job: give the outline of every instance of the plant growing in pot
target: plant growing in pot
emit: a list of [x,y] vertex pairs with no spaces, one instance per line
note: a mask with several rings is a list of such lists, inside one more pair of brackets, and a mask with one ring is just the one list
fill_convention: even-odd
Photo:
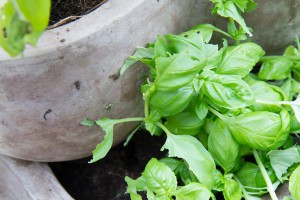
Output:
[[[286,48],[283,55],[277,56],[264,56],[265,52],[258,44],[249,41],[247,35],[252,36],[251,30],[246,24],[240,14],[253,9],[256,5],[252,0],[246,1],[222,1],[212,0],[215,5],[213,12],[229,19],[227,33],[209,24],[202,24],[190,30],[179,35],[168,34],[164,37],[159,36],[155,43],[151,43],[145,48],[138,48],[134,55],[128,58],[121,70],[121,76],[135,61],[140,61],[146,64],[151,72],[146,82],[141,86],[144,102],[144,116],[131,118],[119,119],[104,118],[94,121],[86,119],[81,123],[88,126],[100,125],[106,133],[104,141],[99,144],[93,153],[93,159],[89,162],[95,162],[104,157],[110,149],[112,144],[114,126],[121,123],[139,120],[152,136],[164,134],[167,139],[161,150],[168,149],[168,157],[158,160],[152,157],[141,176],[135,179],[125,178],[128,185],[127,191],[132,199],[143,199],[138,192],[145,191],[149,199],[215,199],[215,193],[221,193],[225,199],[256,199],[265,194],[269,194],[272,200],[278,200],[275,190],[280,183],[289,180],[289,187],[290,195],[284,198],[299,200],[300,153],[298,142],[294,140],[299,132],[300,122],[300,106],[298,69],[300,50],[299,41],[297,41],[298,47],[290,46]],[[231,47],[225,38],[221,48],[210,43],[213,32],[217,32],[234,41],[235,45]],[[252,70],[257,65],[258,70]]]

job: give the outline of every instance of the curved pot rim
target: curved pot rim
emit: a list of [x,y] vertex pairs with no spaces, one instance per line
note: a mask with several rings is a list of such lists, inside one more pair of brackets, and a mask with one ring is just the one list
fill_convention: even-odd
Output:
[[[50,30],[46,30],[38,41],[37,46],[26,45],[26,47],[21,59],[25,57],[32,57],[44,55],[57,50],[63,47],[69,46],[73,43],[84,38],[88,37],[100,29],[104,29],[112,23],[117,21],[128,14],[138,6],[148,0],[136,0],[132,1],[114,0],[109,0],[98,8],[92,12],[88,14],[83,16],[75,21],[69,23],[55,28]],[[1,61],[16,59],[20,59],[11,57],[2,49],[0,49],[0,55]]]

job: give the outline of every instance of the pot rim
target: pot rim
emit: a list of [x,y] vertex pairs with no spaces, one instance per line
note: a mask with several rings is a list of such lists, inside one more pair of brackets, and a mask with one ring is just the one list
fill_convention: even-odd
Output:
[[35,57],[50,53],[58,50],[63,47],[70,46],[74,43],[84,38],[88,37],[96,32],[100,29],[104,29],[110,25],[110,24],[115,23],[121,18],[127,15],[146,0],[136,0],[132,1],[116,0],[110,0],[105,3],[95,10],[89,13],[74,21],[58,27],[45,31],[39,39],[36,46],[32,46],[27,44],[23,55],[16,58],[10,56],[2,49],[0,49],[0,60],[3,61],[23,58],[26,57]]

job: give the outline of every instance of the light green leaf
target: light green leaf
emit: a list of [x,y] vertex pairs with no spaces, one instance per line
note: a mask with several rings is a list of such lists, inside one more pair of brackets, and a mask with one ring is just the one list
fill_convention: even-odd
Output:
[[132,66],[132,65],[138,61],[144,61],[145,64],[148,59],[148,61],[153,59],[154,57],[154,48],[152,47],[148,47],[146,48],[142,47],[138,47],[134,54],[126,59],[123,65],[120,70],[120,75],[122,76],[128,68]]
[[50,15],[51,1],[49,0],[11,0],[13,3],[19,15],[21,20],[29,22],[32,26],[34,31],[42,31],[47,27],[49,20]]
[[196,113],[199,119],[201,120],[205,118],[207,116],[208,112],[208,105],[205,103],[201,101],[197,102],[196,108],[194,109],[196,109]]
[[252,36],[252,34],[250,30],[247,26],[244,20],[240,14],[239,13],[235,5],[232,1],[227,1],[223,4],[224,3],[219,3],[216,5],[217,9],[217,12],[220,16],[228,18],[231,18],[239,24],[249,36]]
[[165,144],[163,145],[162,150],[167,149],[169,150],[169,157],[176,157],[184,159],[188,164],[190,169],[195,175],[199,181],[199,182],[204,184],[208,189],[211,189],[213,185],[215,172],[216,169],[214,160],[209,153],[201,143],[195,138],[191,136],[187,135],[179,135],[167,134],[167,139]]
[[291,76],[291,71],[294,64],[295,63],[291,60],[285,57],[281,57],[283,56],[274,58],[264,61],[263,63],[258,74],[258,76],[260,79],[269,80],[280,80],[285,79]]
[[241,75],[239,76],[244,77],[249,74],[249,73],[255,65],[264,54],[265,53],[263,49],[258,45],[257,44],[248,42],[249,43],[244,43],[237,46],[230,47],[226,48],[226,49],[223,55],[223,58],[217,69],[217,73],[222,74]]
[[144,185],[140,180],[140,178],[135,180],[132,179],[127,176],[126,175],[125,180],[127,184],[127,188],[126,193],[129,193],[130,195],[131,200],[142,200],[142,199],[141,195],[137,194],[137,191],[143,190]]
[[235,180],[231,179],[230,180],[226,180],[223,187],[223,193],[225,200],[241,200],[243,196],[241,189],[239,185]]
[[170,197],[175,193],[177,185],[177,182],[175,174],[172,171],[167,165],[161,162],[154,158],[152,158],[148,163],[145,168],[144,172],[142,174],[142,180],[148,190],[149,190],[156,194],[157,197],[161,196],[165,196]]
[[86,126],[92,127],[97,124],[95,122],[94,120],[91,120],[87,118],[86,118],[82,120],[80,124]]
[[229,117],[225,119],[227,123],[232,134],[238,143],[248,146],[255,149],[262,150],[273,150],[283,145],[289,135],[290,125],[290,116],[288,112],[284,109],[278,114],[272,112],[262,111],[250,112],[242,114],[236,117]]
[[281,179],[283,174],[285,174],[286,173],[288,168],[292,166],[294,164],[300,162],[300,157],[299,152],[298,152],[296,147],[293,147],[288,149],[282,150],[274,150],[270,151],[269,156],[271,165],[275,172],[278,179]]
[[246,82],[239,78],[234,76],[214,74],[211,74],[206,78],[201,90],[212,102],[218,106],[229,109],[233,109],[242,108],[251,105],[254,101],[254,97],[252,92],[250,88]]
[[290,177],[289,180],[289,190],[291,194],[295,199],[296,200],[300,200],[300,180],[299,182],[300,178],[300,166],[298,166],[293,172]]
[[297,97],[297,98],[294,102],[298,104],[292,104],[291,106],[294,112],[294,114],[299,123],[300,123],[300,93]]
[[93,151],[93,157],[91,161],[89,161],[89,163],[93,163],[105,157],[110,149],[111,149],[113,141],[113,126],[115,125],[116,121],[108,118],[104,118],[100,120],[98,120],[96,121],[97,125],[101,126],[102,128],[105,132],[104,140],[99,144],[96,147]]
[[209,189],[205,186],[203,184],[197,183],[192,183],[180,188],[180,189],[176,191],[176,200],[209,200],[211,196],[213,196]]
[[156,59],[157,76],[154,83],[157,90],[164,91],[170,91],[175,90],[190,83],[194,79],[196,74],[204,67],[205,61],[199,61],[195,60],[188,54],[184,52],[177,53],[170,57],[160,57]]

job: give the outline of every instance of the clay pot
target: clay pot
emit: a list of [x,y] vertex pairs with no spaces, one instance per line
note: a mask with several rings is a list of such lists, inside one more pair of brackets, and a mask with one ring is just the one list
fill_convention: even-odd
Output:
[[67,200],[71,200],[73,199],[64,189],[57,180],[50,169],[47,164],[40,163],[27,161],[23,161],[16,159],[11,158],[4,156],[0,156],[0,196],[0,200],[40,200],[44,199]]
[[[136,66],[127,71],[124,77],[119,77],[118,72],[125,59],[134,52],[135,47],[143,45],[155,39],[157,34],[172,33],[179,33],[199,23],[212,23],[218,26],[224,24],[220,17],[212,17],[210,13],[211,3],[206,0],[137,0],[131,1],[111,0],[95,11],[72,23],[45,32],[35,48],[28,47],[23,58],[13,59],[1,52],[0,91],[0,154],[33,161],[55,161],[70,160],[89,156],[95,147],[103,138],[104,134],[99,127],[88,128],[80,125],[81,120],[86,117],[97,119],[105,116],[113,118],[120,118],[143,115],[143,103],[139,90],[141,78],[145,72],[145,68]],[[295,34],[299,32],[300,19],[296,10],[299,6],[296,1],[279,1],[275,4],[271,1],[260,0],[261,7],[247,18],[247,23],[256,31],[253,40],[262,44],[266,48],[276,51],[293,42]],[[120,143],[137,124],[129,124],[116,125],[115,129],[114,144]]]

